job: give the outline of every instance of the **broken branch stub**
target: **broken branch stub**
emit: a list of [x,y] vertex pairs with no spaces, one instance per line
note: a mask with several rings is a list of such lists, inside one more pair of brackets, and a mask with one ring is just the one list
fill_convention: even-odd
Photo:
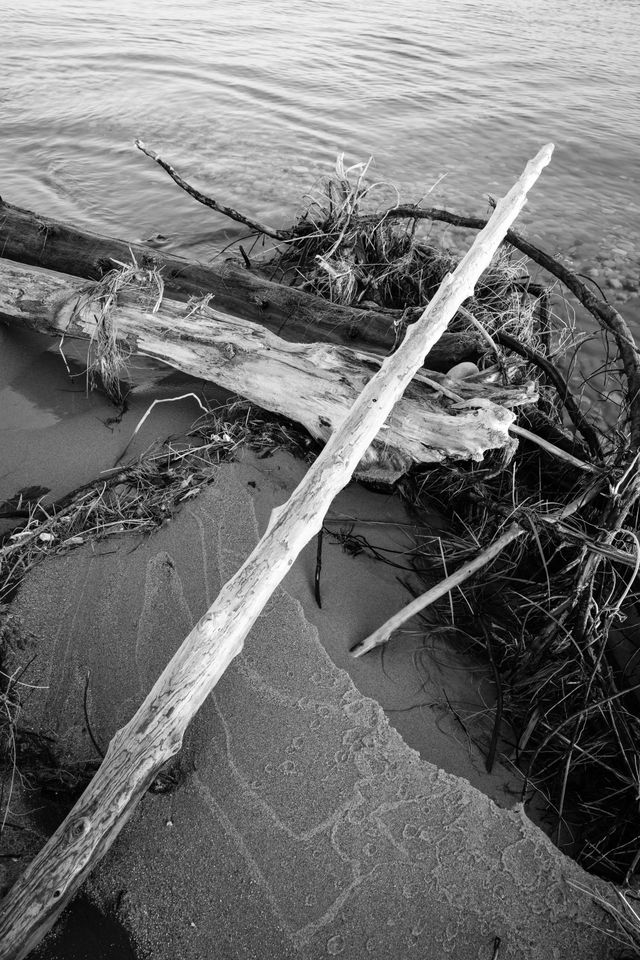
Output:
[[242,647],[249,630],[305,545],[315,536],[334,497],[349,481],[355,468],[429,351],[465,299],[471,295],[475,284],[525,202],[527,193],[550,160],[553,146],[547,145],[530,161],[520,179],[497,206],[492,217],[454,273],[448,276],[397,352],[386,359],[379,371],[366,385],[342,423],[284,506],[275,511],[268,529],[244,564],[220,591],[218,597],[184,641],[132,719],[113,738],[101,767],[71,812],[15,884],[2,903],[0,922],[0,960],[19,960],[27,955],[50,927],[79,886],[111,846],[160,766],[179,751],[186,727]]

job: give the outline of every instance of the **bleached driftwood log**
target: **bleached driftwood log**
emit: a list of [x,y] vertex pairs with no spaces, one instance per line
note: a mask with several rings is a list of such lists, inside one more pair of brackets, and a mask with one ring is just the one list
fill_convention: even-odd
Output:
[[78,887],[108,850],[162,764],[179,752],[186,727],[235,656],[239,654],[249,630],[304,546],[317,534],[332,500],[347,483],[360,460],[430,350],[464,300],[471,295],[475,283],[525,202],[527,193],[549,161],[553,148],[549,144],[528,164],[519,181],[497,205],[491,219],[453,275],[447,276],[419,321],[411,327],[398,351],[386,359],[378,373],[368,382],[348,414],[285,505],[274,510],[267,531],[242,567],[221,590],[217,599],[186,638],[130,722],[113,736],[103,763],[79,801],[0,904],[0,960],[21,960],[39,941]]
[[[343,347],[324,344],[291,344],[255,323],[227,315],[204,303],[190,304],[165,299],[158,305],[158,290],[149,271],[127,270],[133,282],[114,293],[115,281],[89,283],[66,275],[49,273],[0,259],[0,317],[28,325],[46,334],[90,340],[94,353],[113,348],[114,341],[126,356],[136,352],[154,358],[193,376],[217,383],[266,409],[302,423],[313,436],[325,442],[344,419],[352,403],[382,362],[379,358]],[[439,394],[438,387],[447,382],[439,375],[422,373],[391,413],[390,418],[360,464],[358,475],[373,480],[394,480],[414,463],[438,462],[445,458],[480,460],[486,450],[511,445],[508,432],[515,416],[505,407],[536,401],[534,387],[510,390],[456,381],[456,390],[463,398],[462,406]],[[115,301],[107,310],[103,309],[106,295]],[[110,363],[108,354],[96,358]]]
[[[309,294],[300,289],[273,282],[231,260],[218,260],[205,264],[180,257],[140,242],[130,242],[103,236],[10,204],[0,198],[0,255],[8,260],[89,279],[99,279],[118,262],[130,262],[132,257],[143,267],[161,271],[167,295],[175,299],[213,295],[216,308],[240,318],[255,321],[288,341],[302,343],[320,340],[386,354],[394,344],[393,316],[382,311],[342,306]],[[482,351],[482,339],[479,334],[446,332],[430,353],[430,367],[443,371],[454,364]]]

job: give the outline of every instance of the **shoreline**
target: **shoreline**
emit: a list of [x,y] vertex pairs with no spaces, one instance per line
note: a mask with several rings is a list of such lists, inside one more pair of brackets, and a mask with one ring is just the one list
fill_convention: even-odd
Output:
[[[149,794],[87,888],[105,911],[115,906],[142,951],[167,960],[208,955],[213,944],[225,943],[225,957],[245,957],[266,941],[273,956],[314,958],[338,952],[365,958],[373,941],[376,958],[397,958],[398,943],[419,948],[426,959],[451,949],[462,960],[500,936],[509,957],[553,958],[554,950],[584,942],[585,957],[608,957],[608,941],[581,926],[595,908],[565,884],[567,875],[598,890],[599,884],[560,854],[519,810],[500,810],[464,777],[477,781],[483,765],[469,765],[468,749],[430,708],[422,712],[424,750],[440,767],[420,758],[388,724],[378,703],[390,695],[379,689],[376,700],[362,695],[337,665],[367,622],[376,623],[400,589],[386,567],[346,555],[339,545],[325,545],[323,611],[313,605],[313,550],[306,552],[252,632],[242,656],[231,666],[191,727],[183,749],[184,779],[169,793]],[[92,756],[81,705],[85,673],[91,671],[89,706],[94,737],[103,745],[153,681],[198,610],[234,570],[264,526],[274,501],[281,501],[302,466],[285,454],[264,460],[248,453],[241,462],[222,466],[215,484],[132,552],[129,537],[114,556],[114,541],[50,558],[30,575],[17,604],[29,635],[37,635],[41,658],[30,681],[49,689],[28,702],[32,722],[55,723],[58,743],[74,757]],[[416,675],[410,648],[399,638],[385,654],[386,679],[372,659],[354,662],[372,693],[381,680],[406,694],[407,676]],[[351,490],[338,509],[348,515],[363,492]],[[385,497],[368,493],[369,507],[379,514]],[[453,763],[457,749],[460,778],[440,768]],[[513,887],[500,880],[506,863]],[[402,713],[411,727],[415,711]],[[320,643],[330,643],[331,661]]]

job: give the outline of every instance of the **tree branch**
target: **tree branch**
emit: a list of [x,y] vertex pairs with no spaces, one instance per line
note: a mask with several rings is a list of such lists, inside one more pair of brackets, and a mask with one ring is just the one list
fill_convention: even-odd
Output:
[[359,658],[376,647],[385,644],[390,638],[392,633],[429,606],[458,587],[466,580],[497,557],[505,547],[526,532],[519,524],[514,524],[492,544],[441,582],[418,597],[389,619],[384,624],[365,639],[354,646],[351,651],[354,658]]
[[498,204],[487,228],[481,232],[453,274],[446,277],[419,320],[410,327],[400,348],[385,360],[379,372],[369,380],[345,418],[285,505],[273,511],[267,531],[237,573],[222,588],[218,597],[182,643],[131,720],[114,737],[99,770],[78,802],[3,900],[0,915],[0,960],[20,960],[34,948],[86,877],[107,852],[162,764],[180,750],[185,729],[233,659],[241,652],[248,632],[303,548],[320,529],[333,498],[348,483],[357,464],[429,352],[466,298],[472,295],[476,281],[489,264],[506,231],[525,203],[526,195],[550,159],[553,147],[547,144],[527,166],[519,181]]
[[221,204],[216,200],[205,195],[185,181],[179,173],[167,162],[151,149],[140,139],[136,139],[135,144],[138,149],[153,160],[168,173],[174,182],[198,202],[222,214],[227,217],[248,227],[252,230],[270,237],[276,240],[286,240],[291,239],[291,231],[283,231],[270,227],[244,215],[233,208]]
[[[630,410],[631,432],[631,444],[634,451],[640,448],[640,353],[627,322],[613,306],[594,295],[587,285],[580,280],[576,274],[557,259],[534,245],[511,228],[505,235],[505,240],[562,282],[594,317],[603,326],[612,333],[616,341],[627,379],[627,391]],[[461,216],[440,208],[421,208],[410,204],[390,208],[384,212],[361,217],[361,222],[379,222],[385,217],[392,219],[426,219],[448,223],[452,225],[470,229],[483,229],[488,221],[484,218]]]

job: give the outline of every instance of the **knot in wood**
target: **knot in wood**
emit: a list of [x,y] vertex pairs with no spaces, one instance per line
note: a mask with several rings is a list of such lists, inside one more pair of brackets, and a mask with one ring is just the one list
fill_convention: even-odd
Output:
[[227,360],[231,360],[235,358],[237,352],[235,347],[230,343],[225,343],[221,348],[221,353]]
[[81,817],[75,820],[68,826],[68,835],[70,840],[78,840],[85,836],[89,833],[91,826],[91,820],[87,817]]

